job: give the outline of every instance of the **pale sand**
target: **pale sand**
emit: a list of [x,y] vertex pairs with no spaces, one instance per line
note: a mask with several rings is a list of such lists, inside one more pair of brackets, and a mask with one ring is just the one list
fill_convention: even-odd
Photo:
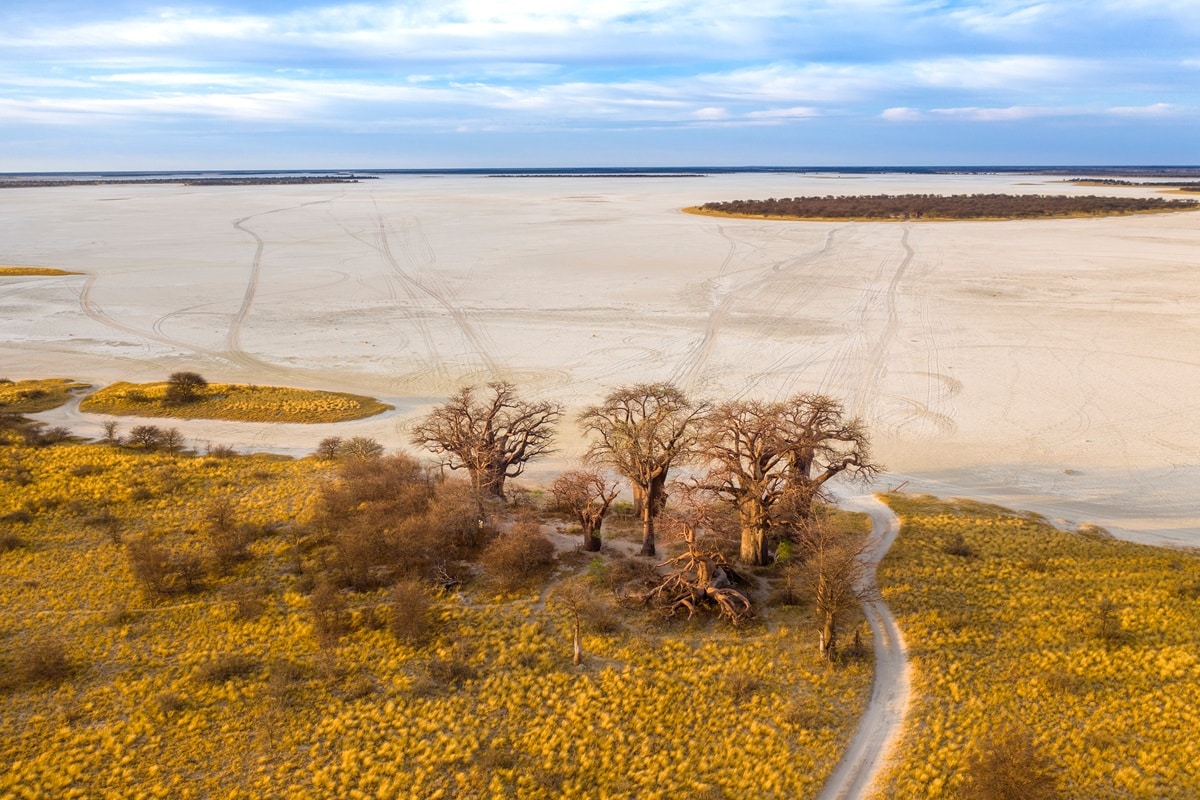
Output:
[[[1063,524],[1095,523],[1134,539],[1200,545],[1200,284],[1193,274],[1200,259],[1200,213],[1080,220],[967,223],[803,223],[685,216],[679,208],[712,200],[858,192],[1050,192],[1138,194],[1150,189],[1080,187],[1029,176],[729,176],[699,178],[577,178],[391,177],[355,185],[244,187],[108,186],[0,191],[0,263],[37,264],[89,273],[85,276],[0,278],[0,377],[68,377],[93,382],[162,380],[172,370],[193,369],[216,381],[282,384],[370,394],[398,407],[386,416],[334,426],[178,422],[190,440],[303,455],[326,435],[372,435],[390,447],[405,447],[405,423],[465,383],[508,378],[532,396],[560,399],[574,410],[620,384],[671,379],[697,396],[780,398],[802,390],[839,396],[872,427],[877,455],[891,470],[877,485],[980,498],[1044,513]],[[39,417],[98,437],[102,420],[66,408]],[[530,472],[541,481],[582,452],[579,436],[567,425],[562,456]]]

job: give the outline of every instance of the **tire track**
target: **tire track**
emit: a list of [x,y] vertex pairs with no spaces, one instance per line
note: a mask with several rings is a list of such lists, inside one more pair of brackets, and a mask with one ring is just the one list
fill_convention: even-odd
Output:
[[[444,284],[437,287],[432,286],[406,271],[397,258],[391,248],[388,229],[381,214],[377,219],[376,243],[378,251],[407,294],[414,299],[427,298],[439,306],[451,319],[465,340],[471,345],[489,373],[496,379],[501,378],[501,370],[491,354],[486,340],[475,327],[464,310],[452,301],[452,295]],[[441,283],[434,279],[428,282]]]
[[[684,358],[671,377],[671,381],[686,391],[694,390],[715,350],[720,333],[731,310],[747,294],[754,296],[769,288],[771,292],[768,301],[761,309],[765,315],[780,320],[768,328],[768,333],[777,329],[783,324],[777,307],[787,298],[791,301],[785,316],[789,318],[808,303],[820,288],[812,281],[801,281],[805,276],[797,273],[804,266],[812,268],[824,262],[831,253],[835,234],[842,229],[830,229],[817,250],[794,258],[777,261],[764,272],[760,270],[743,282],[735,284],[725,291],[709,313],[700,339]],[[730,248],[718,272],[718,280],[727,276],[733,263],[738,244],[722,226],[717,233],[730,242]]]

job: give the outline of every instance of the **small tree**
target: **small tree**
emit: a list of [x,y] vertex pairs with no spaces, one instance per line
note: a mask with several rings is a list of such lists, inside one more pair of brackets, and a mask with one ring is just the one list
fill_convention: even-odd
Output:
[[600,528],[611,504],[618,494],[618,487],[608,481],[600,473],[593,471],[572,470],[562,474],[553,482],[550,488],[558,506],[572,514],[578,521],[582,530],[584,551],[593,552],[601,550]]
[[412,442],[442,457],[444,464],[452,469],[467,469],[479,493],[503,499],[506,479],[520,476],[528,462],[551,452],[555,426],[561,416],[561,405],[550,402],[529,402],[518,397],[515,386],[506,382],[491,382],[483,392],[472,386],[463,388],[458,395],[417,422],[411,437]]
[[172,373],[168,378],[166,391],[164,397],[164,404],[182,404],[194,402],[199,399],[198,392],[208,386],[208,381],[196,372],[183,371]]
[[138,425],[131,428],[128,438],[129,444],[141,447],[149,450],[156,449],[162,444],[163,438],[163,431],[155,425]]
[[841,624],[846,614],[874,595],[874,591],[870,584],[870,567],[865,557],[868,547],[866,541],[837,530],[825,519],[816,516],[803,523],[798,534],[797,549],[800,559],[797,569],[817,617],[820,653],[831,662],[837,658]]
[[350,459],[373,460],[382,457],[384,449],[380,443],[371,437],[355,436],[344,442],[339,442],[337,453],[339,457]]
[[610,393],[600,405],[587,408],[579,415],[579,422],[585,431],[597,436],[586,456],[589,461],[610,467],[631,481],[636,499],[640,500],[643,530],[642,555],[656,555],[654,523],[666,503],[666,485],[670,468],[691,456],[696,439],[696,422],[708,408],[704,404],[693,404],[677,387],[667,383],[652,383],[620,388]]
[[571,621],[573,649],[573,665],[580,666],[583,661],[583,652],[581,630],[582,620],[592,606],[592,597],[585,578],[576,577],[558,584],[553,590],[549,598],[552,604],[566,613]]

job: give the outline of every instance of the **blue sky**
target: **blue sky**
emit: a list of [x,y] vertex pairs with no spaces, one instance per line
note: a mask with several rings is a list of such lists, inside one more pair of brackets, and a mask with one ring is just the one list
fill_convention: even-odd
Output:
[[601,2],[539,2],[535,0],[454,0],[334,3],[317,0],[245,0],[155,3],[140,0],[1,0],[0,5],[0,171],[221,168],[400,168],[489,166],[1198,164],[1200,155],[1200,0],[754,0],[605,0]]

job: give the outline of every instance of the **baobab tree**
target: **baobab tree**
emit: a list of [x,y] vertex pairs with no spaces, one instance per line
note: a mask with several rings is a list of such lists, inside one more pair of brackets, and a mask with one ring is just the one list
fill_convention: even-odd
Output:
[[786,438],[783,422],[787,411],[786,404],[751,401],[733,401],[720,404],[704,419],[697,449],[711,464],[708,473],[698,481],[698,486],[734,507],[738,515],[740,531],[740,561],[749,565],[766,565],[769,560],[768,548],[772,508],[787,493],[790,474],[792,442]]
[[551,452],[555,426],[562,414],[561,405],[551,402],[532,402],[519,399],[515,387],[507,382],[491,382],[484,391],[472,386],[463,388],[456,396],[417,422],[410,437],[412,442],[441,456],[444,464],[452,469],[467,469],[479,493],[503,499],[506,479],[519,476],[529,461]]
[[871,460],[868,434],[865,426],[859,418],[846,419],[842,404],[829,396],[812,393],[801,393],[785,401],[780,423],[780,438],[787,443],[788,480],[790,516],[799,519],[811,518],[812,504],[828,481],[836,475],[844,473],[862,479],[868,479],[881,471],[881,466]]
[[618,494],[619,488],[597,471],[571,470],[556,478],[550,488],[558,506],[570,512],[580,524],[583,537],[583,550],[595,553],[601,549],[600,529],[611,504]]
[[654,523],[666,500],[666,482],[671,466],[691,456],[698,431],[696,423],[708,406],[691,402],[680,389],[668,383],[647,383],[616,389],[607,396],[601,404],[585,409],[577,419],[582,428],[596,437],[586,456],[590,462],[610,467],[631,481],[636,499],[640,499],[643,534],[641,555],[652,556],[656,554]]

